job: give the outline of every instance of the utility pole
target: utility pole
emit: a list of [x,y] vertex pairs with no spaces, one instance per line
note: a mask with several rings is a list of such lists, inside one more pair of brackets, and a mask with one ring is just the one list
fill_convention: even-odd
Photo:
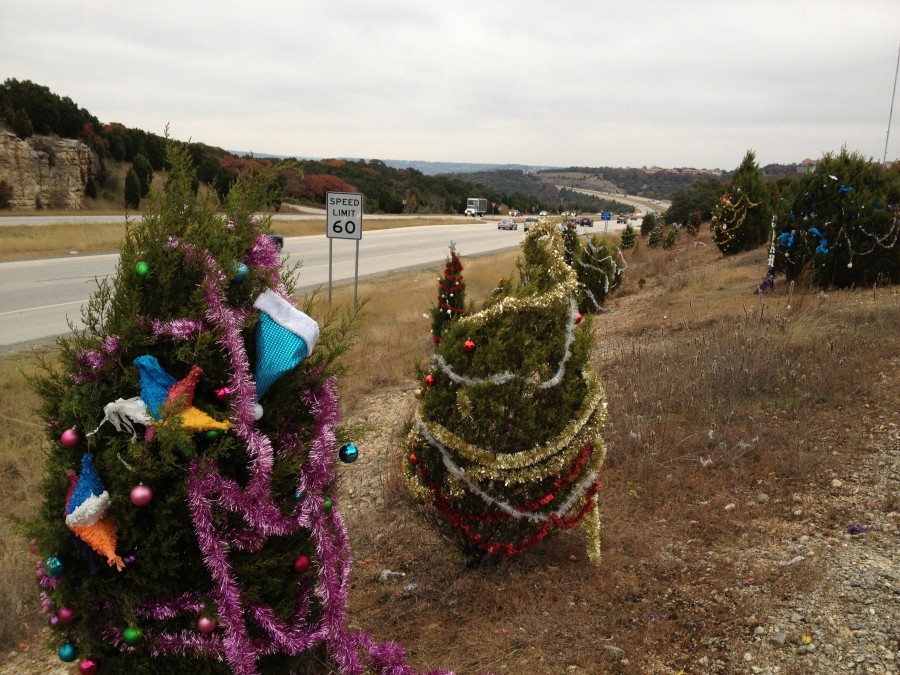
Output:
[[890,132],[894,102],[897,85],[897,76],[900,71],[900,46],[898,46],[898,56],[897,65],[895,69],[895,78],[892,95],[888,125],[886,137],[885,147],[883,161],[883,165],[886,165],[886,159],[888,148],[888,143]]

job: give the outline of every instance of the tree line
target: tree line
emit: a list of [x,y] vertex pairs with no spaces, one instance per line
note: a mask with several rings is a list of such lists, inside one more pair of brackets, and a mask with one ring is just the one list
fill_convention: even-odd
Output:
[[[585,210],[601,210],[605,205],[571,194],[564,195],[532,175],[510,170],[477,174],[449,174],[429,176],[413,168],[390,168],[382,160],[336,159],[258,158],[246,155],[242,156],[199,142],[191,142],[186,145],[196,171],[195,191],[201,182],[211,187],[223,201],[232,187],[245,173],[268,173],[271,177],[267,193],[269,207],[277,210],[282,203],[323,205],[327,191],[357,191],[366,194],[368,211],[388,214],[463,213],[468,197],[486,197],[497,213],[514,209],[523,213],[556,212],[578,208]],[[57,95],[46,86],[10,78],[0,85],[0,118],[18,136],[24,139],[36,134],[79,139],[88,144],[100,159],[100,172],[87,183],[86,196],[93,197],[110,180],[110,163],[131,163],[125,178],[123,199],[126,206],[136,209],[149,191],[154,172],[166,170],[166,136],[128,127],[120,123],[101,123],[96,116],[74,102],[70,97]]]

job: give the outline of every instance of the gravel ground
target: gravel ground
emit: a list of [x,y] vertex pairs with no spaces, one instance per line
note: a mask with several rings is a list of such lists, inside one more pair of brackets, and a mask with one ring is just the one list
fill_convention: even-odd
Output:
[[[766,551],[747,551],[745,555],[770,556],[774,565],[808,567],[808,573],[819,579],[809,588],[771,599],[767,615],[755,617],[754,642],[734,647],[741,652],[748,673],[900,673],[900,512],[900,430],[893,420],[861,440],[859,462],[832,477],[824,494],[795,494],[789,508],[797,526]],[[842,533],[828,526],[830,513],[842,518],[846,526]],[[706,669],[702,672],[722,672],[722,664],[699,661],[698,665]]]

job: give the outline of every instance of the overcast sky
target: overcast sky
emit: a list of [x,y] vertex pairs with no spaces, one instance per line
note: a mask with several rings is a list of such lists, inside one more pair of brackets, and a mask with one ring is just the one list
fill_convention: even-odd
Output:
[[[256,154],[551,165],[736,168],[749,148],[761,164],[794,162],[847,148],[880,161],[885,152],[900,37],[900,0],[489,0],[446,2],[435,0],[144,1],[0,0],[0,79],[30,80],[74,101],[104,122],[114,122],[173,137]],[[900,158],[900,106],[896,102],[887,159]]]

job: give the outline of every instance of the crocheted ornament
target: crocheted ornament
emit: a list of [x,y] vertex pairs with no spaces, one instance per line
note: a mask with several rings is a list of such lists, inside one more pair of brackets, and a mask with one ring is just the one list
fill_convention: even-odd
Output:
[[312,351],[319,336],[319,326],[315,321],[272,290],[266,290],[254,301],[254,307],[260,310],[259,322],[256,329],[257,354],[256,373],[257,400],[261,399],[272,385],[282,376],[292,370]]

